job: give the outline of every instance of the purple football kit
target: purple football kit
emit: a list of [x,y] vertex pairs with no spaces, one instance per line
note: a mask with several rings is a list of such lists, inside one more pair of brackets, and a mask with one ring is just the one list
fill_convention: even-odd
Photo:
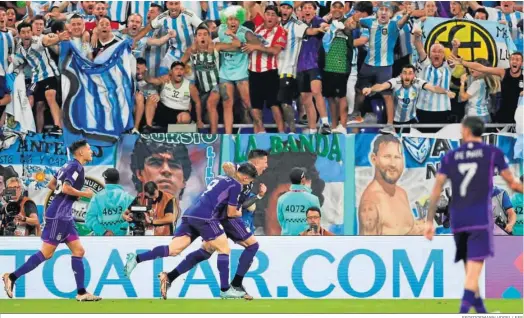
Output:
[[493,222],[491,202],[491,197],[495,167],[499,172],[509,168],[504,155],[497,147],[480,143],[469,142],[450,152],[443,158],[439,173],[446,175],[451,182],[453,196],[450,207],[450,221],[457,249],[455,261],[465,260],[481,260],[494,255],[493,240]]
[[[249,228],[245,223],[241,217],[232,218],[228,218],[226,213],[226,218],[219,220],[224,229],[226,236],[234,242],[236,243],[245,241],[246,240],[253,235]],[[238,199],[238,205],[237,207],[241,209],[242,205],[249,196],[252,190],[253,186],[253,181],[250,184],[243,186],[242,190]]]
[[185,211],[180,225],[175,232],[175,237],[184,236],[189,236],[193,242],[199,235],[205,241],[210,241],[215,239],[225,233],[220,221],[227,218],[227,206],[233,206],[238,207],[238,200],[242,190],[242,185],[234,179],[224,176],[219,176],[210,182],[206,190],[189,209]]
[[80,162],[74,159],[64,165],[54,176],[57,182],[53,200],[45,212],[45,226],[41,238],[45,242],[56,246],[61,243],[68,243],[80,239],[75,226],[72,210],[74,202],[79,198],[62,193],[62,188],[65,183],[69,183],[75,190],[81,191],[84,184],[84,169]]

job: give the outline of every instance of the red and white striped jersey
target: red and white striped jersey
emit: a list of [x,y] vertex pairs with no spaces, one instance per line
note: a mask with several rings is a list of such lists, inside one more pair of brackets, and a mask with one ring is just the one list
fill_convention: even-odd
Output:
[[[262,42],[262,45],[266,47],[271,47],[280,46],[283,50],[286,46],[287,40],[287,34],[284,28],[278,25],[271,29],[266,29],[263,24],[256,28],[255,33]],[[278,55],[272,55],[258,51],[253,51],[250,56],[249,67],[250,71],[259,73],[278,69]]]

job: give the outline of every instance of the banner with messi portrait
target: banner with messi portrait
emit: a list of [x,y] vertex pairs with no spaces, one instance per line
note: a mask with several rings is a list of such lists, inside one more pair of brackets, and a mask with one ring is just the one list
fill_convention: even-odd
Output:
[[[354,212],[355,224],[354,233],[360,235],[421,235],[429,206],[429,196],[432,190],[436,174],[440,167],[440,162],[446,152],[459,146],[460,140],[411,137],[404,136],[360,134],[355,137],[355,208]],[[513,234],[522,235],[522,199],[519,208],[518,194],[512,197],[501,177],[495,174],[492,201],[494,218],[500,217],[507,224],[509,209],[513,209],[517,214],[517,221]],[[449,223],[448,205],[453,196],[450,184],[446,183],[438,204],[437,214],[434,221],[437,226],[437,234],[450,234]],[[485,141],[501,148],[508,159],[514,175],[519,175],[519,166],[517,161],[513,159],[513,150],[516,140],[513,136],[493,135],[485,135]],[[495,234],[506,234],[502,229],[495,226]],[[515,206],[510,202],[516,202]]]

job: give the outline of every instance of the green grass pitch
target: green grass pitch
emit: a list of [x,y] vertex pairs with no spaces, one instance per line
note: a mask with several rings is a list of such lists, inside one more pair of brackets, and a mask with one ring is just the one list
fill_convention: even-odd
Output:
[[[458,313],[460,300],[389,300],[353,299],[315,300],[305,299],[301,300],[291,299],[282,300],[256,299],[252,301],[211,299],[212,300],[184,299],[153,300],[149,299],[127,299],[121,300],[107,299],[94,303],[80,303],[73,300],[35,300],[14,299],[10,300],[0,300],[0,313],[230,313],[234,312],[239,313]],[[488,312],[494,312],[518,314],[523,314],[523,299],[489,299],[484,301]]]

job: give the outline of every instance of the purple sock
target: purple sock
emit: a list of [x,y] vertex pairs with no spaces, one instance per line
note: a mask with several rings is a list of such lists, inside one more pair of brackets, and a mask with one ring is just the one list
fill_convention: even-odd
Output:
[[479,313],[487,313],[487,311],[484,305],[482,298],[480,296],[477,298],[475,298],[474,307],[476,312]]
[[465,289],[464,292],[464,294],[461,303],[460,309],[460,313],[468,313],[470,309],[473,305],[475,302],[475,294],[473,291]]
[[140,263],[146,261],[152,260],[158,258],[163,258],[169,256],[169,247],[167,246],[158,246],[153,249],[147,252],[137,255],[137,262]]
[[241,287],[243,280],[243,278],[248,271],[253,262],[255,256],[259,248],[259,243],[254,243],[256,244],[251,245],[244,249],[239,259],[239,262],[236,274],[231,284],[236,287]]
[[225,291],[229,289],[229,255],[225,254],[219,254],[217,260],[217,267],[219,272],[220,278],[220,286],[222,291]]
[[203,249],[199,249],[199,250],[193,252],[187,255],[185,259],[176,267],[176,269],[180,275],[188,271],[192,268],[199,263],[208,259],[211,257],[211,254],[207,252],[207,251]]
[[38,251],[37,253],[33,255],[28,259],[26,263],[25,263],[12,274],[17,278],[17,279],[22,276],[30,272],[40,265],[42,263],[45,261],[45,258],[41,251]]
[[77,290],[80,294],[81,293],[85,290],[84,281],[85,273],[84,269],[83,258],[81,257],[72,256],[71,261],[71,266],[74,273],[75,281],[77,286]]

